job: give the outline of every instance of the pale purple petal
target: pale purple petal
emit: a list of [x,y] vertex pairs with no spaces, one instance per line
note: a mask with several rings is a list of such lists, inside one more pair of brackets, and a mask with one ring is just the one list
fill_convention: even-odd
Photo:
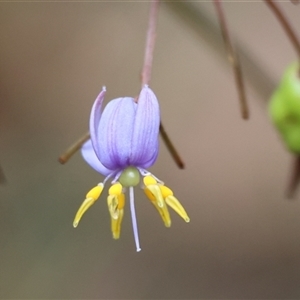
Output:
[[156,97],[152,90],[146,85],[142,90],[139,96],[137,107],[135,120],[133,129],[132,144],[132,154],[130,158],[130,164],[146,168],[152,165],[155,161],[157,157],[158,151],[158,136],[159,132],[160,116],[159,105]]
[[101,134],[101,138],[98,140],[99,150],[99,158],[103,165],[112,170],[123,168],[129,165],[129,160],[131,153],[132,136],[134,124],[135,114],[137,104],[135,103],[133,98],[127,97],[115,99],[109,102],[105,108],[101,117],[98,129]]
[[89,140],[82,146],[81,151],[82,155],[86,162],[93,168],[98,172],[105,176],[113,172],[110,170],[103,166],[96,155],[92,144],[91,140]]
[[105,86],[104,88],[103,86],[102,90],[96,99],[93,105],[90,116],[90,125],[89,123],[90,130],[90,134],[93,146],[94,149],[97,156],[99,157],[99,147],[98,142],[100,137],[101,139],[101,134],[98,129],[101,116],[102,112],[101,111],[102,105],[104,98],[106,90]]
[[159,152],[159,143],[157,139],[157,144],[153,153],[153,155],[150,159],[149,161],[144,162],[142,166],[140,166],[146,169],[152,166],[155,162],[158,156]]

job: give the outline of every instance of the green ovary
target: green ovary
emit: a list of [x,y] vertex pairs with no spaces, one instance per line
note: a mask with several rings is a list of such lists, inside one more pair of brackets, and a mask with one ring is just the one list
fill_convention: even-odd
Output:
[[122,173],[118,180],[121,184],[122,186],[127,187],[135,186],[139,184],[140,180],[140,175],[138,170],[134,167],[127,167]]

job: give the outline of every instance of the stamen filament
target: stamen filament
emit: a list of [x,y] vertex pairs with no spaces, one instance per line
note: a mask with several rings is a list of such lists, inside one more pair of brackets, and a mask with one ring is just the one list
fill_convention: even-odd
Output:
[[134,235],[135,242],[136,246],[136,250],[137,252],[141,251],[140,245],[139,242],[138,230],[137,223],[136,215],[135,211],[134,202],[134,189],[133,187],[129,187],[130,205],[131,215],[132,219],[132,223]]

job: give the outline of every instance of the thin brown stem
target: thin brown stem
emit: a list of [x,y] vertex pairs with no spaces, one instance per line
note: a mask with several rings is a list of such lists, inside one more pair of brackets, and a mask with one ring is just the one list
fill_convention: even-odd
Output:
[[176,149],[171,141],[168,136],[164,128],[162,123],[160,123],[160,133],[163,140],[167,148],[176,164],[180,169],[184,169],[185,167],[184,163]]
[[90,137],[90,136],[89,132],[87,132],[66,150],[58,159],[61,164],[65,164],[81,147]]
[[153,0],[151,3],[149,18],[148,28],[146,42],[144,61],[143,69],[141,74],[142,88],[145,84],[149,84],[151,77],[152,65],[154,49],[155,45],[156,35],[156,28],[158,17],[159,0]]
[[231,42],[231,40],[225,17],[223,11],[221,0],[213,0],[214,3],[222,33],[223,38],[226,48],[228,56],[229,61],[232,66],[239,97],[241,113],[243,119],[249,119],[249,111],[247,103],[245,90],[242,71],[238,56]]
[[5,184],[6,182],[6,178],[2,169],[0,165],[0,184]]
[[288,184],[287,190],[286,191],[286,195],[288,199],[293,199],[294,196],[298,186],[299,186],[300,180],[300,156],[296,156],[293,162],[293,164],[290,178]]
[[271,0],[264,0],[265,2],[273,12],[281,24],[286,33],[293,45],[298,56],[299,61],[300,59],[300,44],[299,40],[296,35],[288,20],[283,13],[275,1]]

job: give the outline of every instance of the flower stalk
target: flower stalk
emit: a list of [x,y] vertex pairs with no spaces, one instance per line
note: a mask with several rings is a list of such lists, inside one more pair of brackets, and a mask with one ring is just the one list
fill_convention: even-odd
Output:
[[[148,28],[146,41],[144,61],[143,69],[141,75],[142,87],[150,83],[152,68],[153,56],[155,44],[156,34],[156,28],[158,17],[159,0],[153,0],[151,3]],[[165,130],[161,121],[160,123],[160,133],[163,140],[169,152],[179,169],[184,169],[184,163],[179,154]],[[65,164],[82,146],[90,137],[89,131],[81,137],[63,153],[60,156],[58,160],[61,164]],[[134,102],[138,102],[138,97],[136,97]]]
[[141,74],[142,88],[145,84],[149,85],[151,77],[152,67],[154,49],[155,45],[156,35],[156,29],[158,18],[158,16],[159,0],[153,0],[151,4],[149,16],[149,20],[147,34],[145,52],[143,69]]

